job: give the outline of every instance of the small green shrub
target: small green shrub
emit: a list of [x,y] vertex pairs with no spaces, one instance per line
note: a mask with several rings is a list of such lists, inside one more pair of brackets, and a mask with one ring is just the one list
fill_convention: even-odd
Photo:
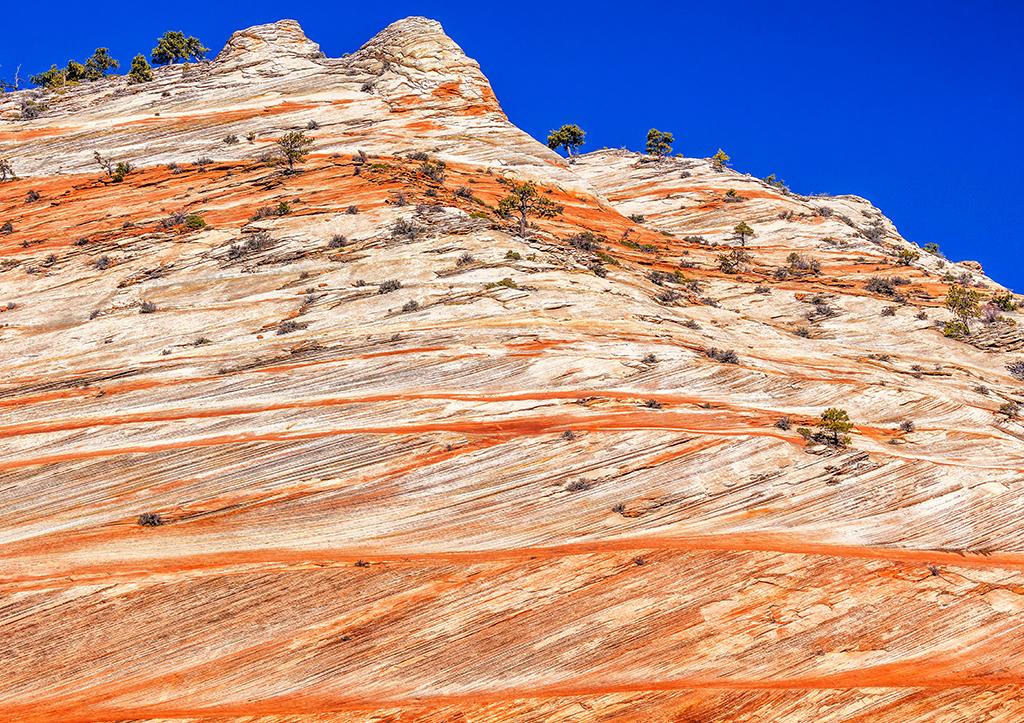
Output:
[[993,304],[1001,310],[1007,312],[1011,312],[1017,309],[1018,305],[1012,292],[995,293],[991,299],[991,303]]
[[291,213],[292,208],[289,202],[281,200],[276,206],[265,206],[258,208],[254,214],[250,218],[251,222],[274,216],[283,216]]
[[622,244],[628,248],[634,249],[646,253],[652,254],[657,252],[658,247],[653,244],[645,243],[642,244],[628,239],[621,242]]
[[909,265],[920,258],[920,252],[912,249],[902,248],[897,251],[896,257],[898,265]]
[[134,167],[128,162],[123,161],[117,163],[111,176],[111,179],[115,182],[121,182],[128,174],[134,170]]

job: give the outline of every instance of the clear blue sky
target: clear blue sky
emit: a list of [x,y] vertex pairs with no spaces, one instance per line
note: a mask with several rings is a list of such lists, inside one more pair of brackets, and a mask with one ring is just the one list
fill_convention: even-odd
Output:
[[812,3],[781,0],[774,2],[628,3],[454,2],[198,2],[97,4],[58,1],[45,4],[13,3],[4,11],[8,31],[0,44],[0,76],[9,77],[19,62],[27,74],[87,56],[96,46],[106,46],[125,65],[136,52],[148,53],[163,30],[178,29],[198,36],[216,52],[234,29],[293,16],[329,56],[350,52],[394,19],[410,15],[433,16],[484,69],[511,120],[539,139],[562,122],[577,122],[589,132],[587,150],[607,146],[639,149],[650,126],[675,132],[679,152],[704,157],[722,146],[733,158],[736,169],[762,176],[774,171],[797,192],[855,193],[871,200],[895,221],[904,236],[918,243],[938,242],[951,259],[977,259],[996,280],[1024,293],[1024,246],[1020,238],[1021,191],[1024,177],[1024,1],[983,1]]

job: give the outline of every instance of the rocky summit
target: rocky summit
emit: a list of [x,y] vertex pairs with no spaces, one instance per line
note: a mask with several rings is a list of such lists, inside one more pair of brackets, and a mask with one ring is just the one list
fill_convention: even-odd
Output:
[[[156,68],[149,83],[116,76],[59,89],[0,94],[0,347],[5,374],[0,384],[0,627],[5,643],[0,719],[25,722],[176,721],[1015,721],[1024,717],[1024,333],[1019,301],[972,263],[955,263],[907,242],[873,204],[856,196],[802,196],[717,161],[602,149],[567,160],[510,123],[483,72],[432,19],[408,18],[389,26],[352,55],[328,59],[293,20],[237,31],[212,61]],[[507,198],[523,188],[535,191],[524,234]],[[279,163],[285,137],[313,141],[289,169]]]

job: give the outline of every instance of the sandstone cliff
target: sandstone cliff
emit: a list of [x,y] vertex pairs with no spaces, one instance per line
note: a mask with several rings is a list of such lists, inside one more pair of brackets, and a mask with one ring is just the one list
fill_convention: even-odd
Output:
[[[481,69],[430,19],[397,21],[350,56],[327,59],[292,20],[238,31],[211,63],[157,69],[155,81],[135,86],[113,77],[58,94],[28,91],[0,96],[0,150],[19,177],[0,186],[0,325],[5,378],[0,384],[1,626],[7,645],[0,718],[19,721],[608,720],[1020,720],[1024,592],[1024,427],[1008,413],[1024,391],[1007,367],[1024,357],[1019,313],[977,328],[968,343],[943,336],[944,299],[951,277],[991,293],[1001,289],[978,269],[914,251],[879,210],[860,197],[805,197],[701,159],[650,159],[628,151],[598,150],[569,163],[509,123]],[[565,212],[537,223],[527,239],[493,212],[508,179],[535,181]],[[848,410],[856,425],[849,448],[808,445],[796,430],[833,405]],[[282,134],[299,128],[316,141],[300,173],[286,174],[260,160]],[[136,166],[119,184],[98,169],[93,153]],[[446,162],[444,178],[429,176],[413,152]],[[38,119],[21,120],[24,101],[46,106]],[[741,250],[733,228],[742,221],[755,231]],[[197,213],[208,225],[191,231],[181,220]]]

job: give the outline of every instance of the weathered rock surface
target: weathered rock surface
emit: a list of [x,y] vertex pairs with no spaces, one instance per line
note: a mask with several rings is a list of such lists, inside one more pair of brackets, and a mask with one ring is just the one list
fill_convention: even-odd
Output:
[[[1023,710],[1024,426],[1004,413],[1024,392],[1006,366],[1018,358],[1017,312],[975,333],[976,346],[942,336],[947,273],[992,291],[1001,289],[977,269],[913,251],[879,210],[855,196],[805,198],[698,158],[653,160],[626,151],[595,151],[569,164],[508,122],[481,70],[429,19],[395,22],[350,57],[327,59],[292,20],[238,32],[210,64],[165,68],[141,87],[115,77],[57,94],[0,95],[0,158],[9,158],[20,179],[0,184],[0,282],[0,338],[6,376],[0,384],[0,591],[0,630],[8,642],[0,719],[24,721],[619,720],[1019,720]],[[506,177],[533,179],[565,209],[523,238],[494,213]],[[848,449],[807,446],[796,430],[832,405],[847,409],[857,425]],[[285,174],[259,160],[285,130],[304,129],[316,142],[300,173]],[[92,152],[136,165],[120,184],[101,175]],[[444,179],[430,178],[410,150],[447,162]],[[22,100],[34,97],[48,109],[36,120],[18,120]],[[174,213],[200,213],[208,227],[190,231],[174,220]],[[891,292],[866,289],[873,277],[900,277]],[[734,350],[738,364],[715,362],[708,349]],[[742,220],[754,230],[742,249],[733,229]],[[723,271],[721,257],[739,249],[750,255]],[[290,214],[257,214],[286,202]]]

